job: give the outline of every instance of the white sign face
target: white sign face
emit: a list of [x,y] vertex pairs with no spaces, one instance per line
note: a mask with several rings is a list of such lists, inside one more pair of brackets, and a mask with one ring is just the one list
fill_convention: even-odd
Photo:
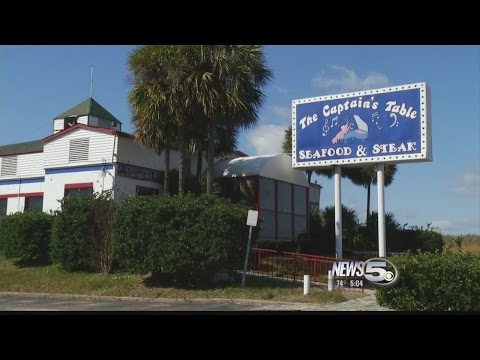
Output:
[[246,225],[251,226],[255,226],[257,225],[258,215],[258,211],[254,210],[249,210],[248,213]]

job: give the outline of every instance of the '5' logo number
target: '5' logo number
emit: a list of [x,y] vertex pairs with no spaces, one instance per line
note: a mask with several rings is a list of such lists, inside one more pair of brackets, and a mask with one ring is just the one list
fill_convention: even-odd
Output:
[[376,286],[385,287],[391,286],[397,282],[399,278],[400,273],[397,267],[390,261],[386,259],[380,258],[373,258],[366,261],[365,264],[364,273],[365,279],[369,281]]

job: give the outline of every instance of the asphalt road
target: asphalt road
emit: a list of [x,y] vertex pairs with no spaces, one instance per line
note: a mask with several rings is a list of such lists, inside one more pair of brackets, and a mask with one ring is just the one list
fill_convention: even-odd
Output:
[[195,312],[210,311],[226,311],[230,312],[241,311],[323,311],[333,312],[340,311],[387,311],[391,310],[380,306],[376,303],[374,292],[366,289],[364,296],[338,303],[322,304],[291,303],[272,301],[253,300],[203,299],[194,299],[190,300],[161,298],[155,299],[116,297],[97,297],[77,295],[37,294],[0,292],[0,311],[4,312],[13,311],[100,311],[104,312],[111,311],[176,311],[180,312],[185,311]]
[[259,307],[258,305],[211,302],[189,302],[181,300],[159,299],[145,300],[113,299],[103,298],[99,299],[77,298],[70,298],[62,296],[53,296],[11,295],[6,295],[2,294],[0,297],[0,311],[249,311]]

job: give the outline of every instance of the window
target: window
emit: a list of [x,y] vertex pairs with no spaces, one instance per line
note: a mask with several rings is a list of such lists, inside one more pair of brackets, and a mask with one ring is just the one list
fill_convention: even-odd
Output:
[[27,211],[27,210],[32,211],[42,212],[43,208],[43,196],[36,196],[34,197],[26,197],[25,200],[25,205],[24,210]]
[[68,128],[69,127],[73,126],[77,124],[78,118],[75,116],[69,116],[71,117],[66,117],[64,120],[64,129]]
[[75,184],[67,184],[65,185],[65,189],[64,196],[76,196],[87,197],[93,193],[93,183],[77,183]]
[[292,240],[292,185],[288,183],[280,181],[277,181],[277,191],[278,231],[277,235],[279,240]]
[[247,203],[252,209],[255,205],[256,178],[221,178],[215,180],[215,184],[220,186],[220,196],[230,199],[232,202],[237,203],[242,201]]
[[275,210],[275,184],[274,180],[269,179],[260,177],[260,190],[259,188],[260,194],[259,193],[260,200],[260,208],[273,211]]
[[17,173],[17,155],[13,155],[15,156],[6,156],[2,158],[0,176],[15,176]]
[[262,210],[259,212],[259,216],[263,219],[263,222],[259,224],[261,228],[259,230],[259,237],[262,238],[271,239],[275,239],[275,213],[272,211]]
[[185,158],[184,161],[184,167],[185,175],[186,177],[191,176],[191,159],[189,158]]
[[7,210],[7,203],[8,199],[4,198],[6,199],[0,199],[0,217],[6,216]]
[[282,213],[291,213],[292,211],[292,185],[288,183],[280,181],[278,181],[277,184],[278,188],[277,192],[278,202],[278,211]]
[[300,215],[306,215],[307,211],[307,188],[301,186],[295,185],[294,188],[294,210],[295,214]]
[[89,138],[82,138],[78,139],[74,139],[70,140],[69,157],[69,162],[71,162],[88,161],[89,145]]
[[159,193],[159,189],[150,188],[142,186],[136,186],[136,191],[137,195],[145,195],[149,196],[154,195],[158,195]]
[[270,238],[275,239],[276,220],[275,217],[275,181],[271,179],[260,177],[259,186],[259,205],[260,209],[259,216],[263,218],[262,229],[259,230],[259,238]]
[[294,236],[294,240],[298,240],[299,235],[307,233],[307,220],[306,216],[302,215],[295,215],[294,218],[294,229],[295,233]]
[[301,186],[295,185],[294,188],[294,239],[298,239],[299,234],[307,233],[307,188]]

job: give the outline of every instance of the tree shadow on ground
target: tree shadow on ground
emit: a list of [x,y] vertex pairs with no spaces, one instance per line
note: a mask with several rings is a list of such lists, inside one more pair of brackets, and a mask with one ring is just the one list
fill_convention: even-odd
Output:
[[[242,276],[241,274],[235,274],[234,278],[230,281],[219,281],[214,283],[210,282],[211,283],[196,284],[180,281],[180,282],[165,274],[157,273],[145,278],[143,284],[147,287],[154,288],[173,287],[178,289],[191,290],[206,290],[230,288],[241,288]],[[280,288],[293,288],[303,286],[302,283],[257,276],[253,276],[247,275],[245,283],[245,288],[261,290],[263,289]]]

